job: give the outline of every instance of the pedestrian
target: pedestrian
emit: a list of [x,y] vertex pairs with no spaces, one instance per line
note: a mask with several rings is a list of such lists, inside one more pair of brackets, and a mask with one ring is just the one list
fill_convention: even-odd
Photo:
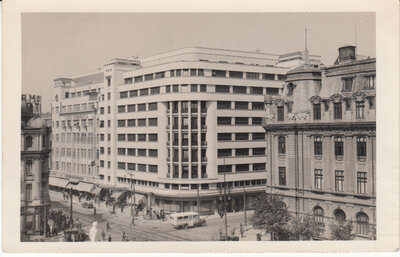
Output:
[[131,225],[134,226],[135,226],[135,218],[133,215],[132,218]]
[[96,207],[93,208],[94,214],[95,217],[96,215]]
[[106,227],[107,232],[109,232],[111,230],[109,222],[107,220]]
[[105,235],[104,228],[101,233],[102,241],[105,241],[106,240]]
[[261,241],[261,234],[259,233],[257,233],[257,241]]
[[231,233],[232,237],[236,236],[235,235],[235,228],[232,228]]
[[124,206],[125,205],[121,204],[121,213],[123,213]]
[[109,235],[108,240],[110,243],[112,240],[111,235]]
[[240,232],[242,239],[244,236],[244,228],[242,224],[240,222]]
[[219,231],[220,239],[221,239],[223,234],[222,233],[222,228],[223,227],[219,226]]
[[127,241],[127,236],[124,230],[122,236],[122,241]]

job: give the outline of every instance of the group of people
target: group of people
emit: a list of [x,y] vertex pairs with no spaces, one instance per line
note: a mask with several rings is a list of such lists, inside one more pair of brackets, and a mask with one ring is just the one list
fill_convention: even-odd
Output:
[[47,237],[54,236],[58,235],[59,231],[64,231],[73,225],[74,221],[70,218],[72,217],[66,215],[63,211],[59,210],[55,211],[49,211],[48,220],[47,218],[46,235]]
[[[240,223],[239,230],[241,237],[241,238],[245,237],[244,233],[245,231],[245,227],[241,224],[243,223]],[[236,233],[236,229],[234,226],[231,230],[231,237],[234,238]],[[222,228],[220,225],[219,229],[219,233],[220,239],[224,238],[223,231],[222,232]]]

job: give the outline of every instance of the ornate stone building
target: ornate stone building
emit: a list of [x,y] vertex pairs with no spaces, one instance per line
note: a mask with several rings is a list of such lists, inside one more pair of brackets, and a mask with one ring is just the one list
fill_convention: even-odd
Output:
[[51,147],[50,142],[51,130],[43,118],[39,117],[40,113],[40,96],[29,96],[23,95],[22,99],[21,114],[21,199],[21,233],[28,234],[43,233],[45,228],[46,214],[49,207],[48,184]]
[[265,96],[266,116],[263,125],[267,133],[268,157],[268,170],[267,193],[282,195],[290,211],[296,214],[309,214],[326,229],[322,237],[330,238],[329,223],[334,220],[352,220],[357,238],[372,238],[375,232],[376,216],[376,111],[375,98],[376,86],[375,82],[376,58],[358,58],[354,46],[339,47],[339,56],[334,65],[317,69],[307,63],[288,72],[284,87],[280,96]]

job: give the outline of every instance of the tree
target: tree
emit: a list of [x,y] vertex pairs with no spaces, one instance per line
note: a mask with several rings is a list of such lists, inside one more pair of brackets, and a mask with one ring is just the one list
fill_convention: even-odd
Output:
[[299,216],[292,218],[288,224],[286,229],[291,232],[290,233],[289,238],[291,240],[311,240],[318,236],[322,233],[324,229],[322,225],[314,220],[312,216],[308,215],[299,215]]
[[354,238],[354,234],[352,233],[353,227],[352,221],[342,222],[337,221],[333,221],[330,225],[331,235],[331,239],[334,240],[353,240]]
[[268,195],[264,193],[259,195],[253,200],[254,212],[251,222],[255,228],[262,229],[271,234],[271,240],[289,240],[290,233],[286,226],[291,217],[286,205],[281,199],[281,198],[275,195]]

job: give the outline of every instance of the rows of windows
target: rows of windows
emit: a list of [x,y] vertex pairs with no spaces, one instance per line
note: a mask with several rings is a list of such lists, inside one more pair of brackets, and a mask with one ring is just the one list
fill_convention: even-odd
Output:
[[[367,172],[359,171],[357,173],[357,194],[367,194]],[[343,192],[345,189],[344,184],[345,186],[344,180],[345,178],[343,170],[335,170],[334,175],[334,185],[335,191],[339,192]],[[313,179],[314,183],[313,188],[321,190],[324,189],[323,184],[324,177],[324,173],[322,169],[314,169]],[[279,167],[278,172],[278,182],[280,186],[287,186],[287,180],[286,167]]]
[[[256,125],[254,126],[262,125],[262,117],[217,117],[217,124],[220,125],[226,126],[227,125]],[[250,121],[251,119],[251,123]],[[233,124],[232,122],[233,120]]]
[[[198,149],[191,149],[183,148],[179,151],[179,150],[178,148],[173,148],[172,151],[172,161],[175,162],[179,162],[179,161],[183,162],[187,162],[189,161],[189,157],[192,162],[198,162],[199,160],[198,153],[201,153],[200,154],[201,161],[205,162],[206,160],[206,149],[201,149],[200,152],[199,151]],[[168,148],[168,153],[167,157],[170,158],[171,156],[171,149]],[[179,157],[179,152],[182,154]]]
[[[363,82],[363,89],[367,89],[367,90],[376,88],[375,87],[376,81],[376,77],[377,76],[373,75],[362,76]],[[353,77],[346,77],[342,78],[342,92],[351,92],[352,90],[355,79],[354,75]]]
[[92,159],[96,156],[94,156],[95,150],[91,149],[77,148],[55,148],[54,151],[54,156],[57,157],[63,157],[82,158]]
[[59,133],[61,134],[56,133],[58,134],[53,134],[53,141],[58,143],[59,142],[64,143],[83,144],[91,144],[95,143],[96,139],[94,135],[94,133]]
[[93,111],[95,106],[95,103],[91,102],[92,103],[86,103],[69,105],[65,105],[61,106],[61,109],[58,107],[56,107],[56,113],[60,113],[61,110],[61,112],[61,113],[70,112],[90,111]]
[[[218,133],[217,137],[218,139],[218,141],[223,141],[242,140],[254,140],[252,141],[259,140],[265,140],[265,133]],[[251,134],[251,139],[250,137]]]
[[[363,136],[358,136],[356,139],[357,154],[358,160],[362,160],[367,157],[367,137]],[[339,136],[335,136],[337,137],[334,137],[334,155],[337,157],[343,157],[344,155],[344,137]],[[322,156],[323,154],[323,144],[322,137],[318,136],[317,136],[315,137],[314,138],[314,155],[317,156]],[[286,152],[286,138],[281,136],[282,137],[278,137],[278,153],[281,154],[285,154]]]
[[266,148],[242,148],[232,149],[228,148],[230,149],[218,149],[218,156],[219,158],[224,157],[232,157],[233,155],[232,153],[234,152],[234,156],[264,156],[266,153]]
[[136,104],[126,105],[120,105],[117,107],[118,113],[133,112],[138,111],[136,112],[149,111],[157,111],[158,109],[157,103],[155,102],[151,103]]
[[156,126],[158,125],[158,121],[157,118],[142,118],[140,119],[121,119],[117,121],[118,128],[119,127],[136,127],[134,126],[141,127],[152,126]]
[[95,175],[95,166],[93,166],[89,164],[80,164],[68,162],[60,162],[56,161],[55,164],[55,169],[62,172],[74,173],[78,174],[87,175]]
[[123,156],[130,156],[149,157],[158,157],[158,150],[156,149],[145,149],[137,148],[139,149],[133,148],[118,148],[117,151],[118,155]]
[[267,181],[266,179],[258,179],[256,180],[252,180],[238,181],[217,183],[217,189],[222,188],[220,187],[224,188],[225,187],[225,183],[228,188],[237,187],[248,187],[255,186],[266,185]]
[[[204,76],[209,73],[204,73],[204,69],[173,69],[175,70],[164,71],[131,77],[125,78],[124,80],[124,84],[136,83],[150,80],[164,78],[168,76],[171,77],[177,77],[184,76],[182,77],[193,76]],[[286,76],[282,74],[263,73],[247,72],[237,71],[215,70],[211,70],[211,77],[225,77],[246,79],[261,80],[278,80],[282,81],[286,79]]]
[[89,127],[93,126],[93,119],[84,119],[78,120],[80,119],[75,119],[73,120],[64,120],[60,122],[61,121],[53,121],[52,123],[52,127],[55,128],[59,128],[60,126],[60,125],[64,128],[68,127],[71,128],[73,127],[71,126],[78,127],[85,127],[89,126]]
[[134,179],[131,180],[130,178],[122,177],[117,177],[117,181],[120,183],[128,183],[129,185],[132,184],[142,186],[159,187],[159,183],[157,182],[149,181]]
[[[356,215],[356,233],[359,235],[367,236],[369,233],[370,228],[369,219],[368,215],[363,212],[358,212]],[[324,211],[322,207],[320,206],[315,206],[313,209],[313,220],[321,226],[324,226]],[[341,209],[337,209],[333,212],[334,220],[335,220],[341,224],[343,224],[346,220],[346,216],[345,212]]]
[[[168,171],[166,177],[169,178],[180,178],[189,179],[189,174],[191,179],[195,179],[199,178],[199,165],[192,163],[191,165],[187,164],[173,164],[172,167],[172,175],[171,172],[171,167],[172,166],[168,165]],[[200,166],[201,170],[201,178],[207,178],[206,167],[206,165],[202,165]],[[181,168],[181,172],[180,174],[180,170]]]
[[[144,164],[135,163],[117,162],[117,168],[121,170],[125,170],[136,171],[146,172],[157,173],[158,171],[158,165]],[[100,161],[100,165],[101,167],[105,167],[103,166],[101,166],[105,162]]]
[[236,94],[248,94],[263,95],[267,94],[268,95],[278,95],[279,93],[279,89],[277,88],[271,88],[255,87],[240,86],[220,85],[215,85],[215,91],[216,93],[220,93],[229,94],[229,93]]
[[72,98],[84,96],[90,93],[91,92],[100,92],[100,88],[98,88],[96,89],[87,90],[72,92],[65,92],[65,98]]
[[145,134],[141,133],[139,134],[118,134],[117,137],[118,141],[124,141],[135,142],[133,141],[142,142],[147,142],[145,141],[153,142],[157,142],[158,140],[158,134]]
[[218,173],[232,173],[233,171],[233,167],[235,168],[235,172],[237,173],[241,172],[260,171],[265,171],[266,167],[266,163],[254,163],[250,164],[246,164],[226,165],[218,165]]
[[255,102],[237,101],[233,102],[229,101],[218,101],[217,104],[217,109],[222,110],[227,109],[246,110],[264,110],[264,102]]
[[[190,107],[190,111],[192,114],[196,114],[200,107],[201,113],[206,113],[206,102],[204,101],[184,101],[178,102],[180,101],[172,101],[174,102],[169,102],[167,105],[167,115],[172,109],[172,113],[176,115],[179,111],[179,107],[181,112],[182,113],[188,113]],[[200,106],[199,104],[200,102]]]

